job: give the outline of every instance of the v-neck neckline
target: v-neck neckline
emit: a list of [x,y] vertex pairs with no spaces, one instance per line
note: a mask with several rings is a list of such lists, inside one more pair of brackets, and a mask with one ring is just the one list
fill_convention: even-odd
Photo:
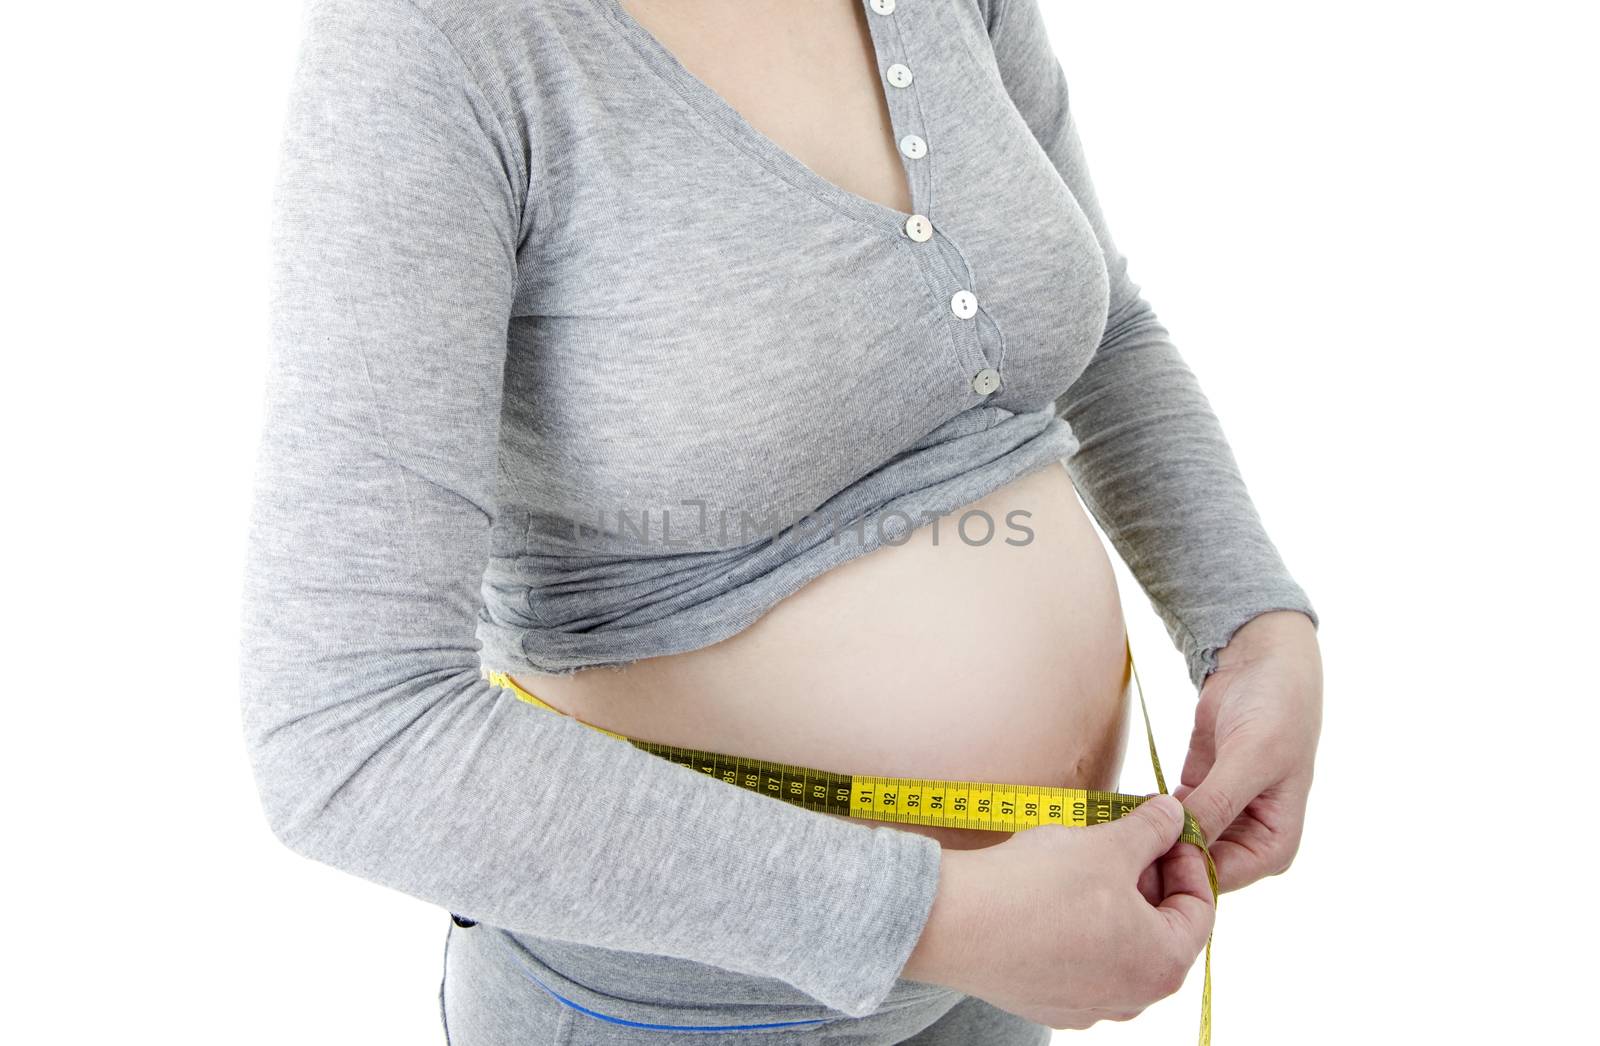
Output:
[[707,83],[686,68],[676,55],[627,11],[619,0],[591,0],[621,35],[632,44],[655,72],[672,84],[700,115],[716,125],[733,141],[786,180],[850,216],[891,233],[904,236],[907,221],[916,214],[924,214],[925,202],[918,198],[920,181],[908,167],[898,144],[904,133],[895,123],[896,106],[885,90],[887,23],[874,23],[875,12],[867,12],[869,35],[878,73],[879,91],[890,117],[895,149],[914,211],[903,212],[851,191],[827,179],[762,132]]

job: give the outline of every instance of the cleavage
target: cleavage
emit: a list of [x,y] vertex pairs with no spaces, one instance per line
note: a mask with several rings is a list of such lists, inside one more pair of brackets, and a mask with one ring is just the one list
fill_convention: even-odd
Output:
[[813,0],[802,4],[781,0],[617,0],[621,6],[690,72],[731,106],[753,128],[825,180],[847,192],[908,215],[912,207],[905,168],[897,148],[864,7],[854,0]]

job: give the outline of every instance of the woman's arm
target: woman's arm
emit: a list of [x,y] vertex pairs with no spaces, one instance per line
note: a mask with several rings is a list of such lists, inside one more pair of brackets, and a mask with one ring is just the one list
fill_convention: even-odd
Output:
[[1191,371],[1127,273],[1127,260],[1116,248],[1099,208],[1068,104],[1066,78],[1046,36],[1037,0],[988,0],[983,9],[1003,82],[1025,120],[1081,205],[1102,247],[1110,278],[1109,318],[1102,342],[1085,371],[1055,405],[1079,438],[1080,450],[1066,462],[1078,490],[1157,610],[1184,656],[1201,698],[1177,795],[1193,813],[1211,844],[1219,891],[1229,891],[1288,868],[1300,844],[1321,727],[1322,668],[1315,635],[1319,618],[1263,529],[1217,419]]
[[1069,422],[1082,446],[1066,463],[1084,501],[1146,592],[1186,660],[1196,687],[1217,665],[1217,653],[1243,624],[1270,610],[1293,610],[1306,614],[1314,627],[1319,620],[1304,591],[1290,575],[1260,521],[1218,421],[1193,374],[1129,274],[1127,260],[1117,249],[1100,210],[1069,106],[1067,80],[1046,34],[1037,0],[980,0],[1002,79],[1009,95],[1088,217],[1103,251],[1110,278],[1109,319],[1101,344],[1082,376],[1057,400],[1057,412]]
[[843,822],[736,788],[524,703],[480,679],[475,628],[496,494],[497,441],[508,324],[517,289],[530,166],[537,180],[536,131],[487,96],[450,41],[407,0],[312,0],[294,82],[273,203],[269,388],[256,474],[243,600],[241,674],[244,732],[267,821],[292,850],[452,911],[515,931],[682,957],[785,981],[849,1016],[873,1012],[894,984],[928,917],[940,876],[940,845],[923,835]]

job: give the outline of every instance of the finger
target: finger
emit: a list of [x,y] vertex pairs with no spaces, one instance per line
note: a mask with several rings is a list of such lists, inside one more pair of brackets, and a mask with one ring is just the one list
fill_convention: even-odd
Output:
[[[1215,757],[1213,737],[1209,723],[1202,723],[1198,718],[1190,740],[1190,745],[1179,776],[1180,784],[1192,787],[1200,782],[1211,770]],[[1178,794],[1178,790],[1175,786],[1172,794]]]
[[[1157,906],[1165,895],[1161,882],[1160,866],[1158,862],[1152,862],[1140,871],[1136,886],[1140,893],[1152,907]],[[1148,799],[1160,793],[1156,792],[1145,793],[1144,798]]]
[[1252,800],[1273,783],[1261,768],[1263,761],[1258,754],[1240,749],[1231,750],[1224,748],[1210,771],[1200,783],[1181,797],[1182,804],[1194,815],[1208,841],[1217,840]]
[[1223,839],[1210,844],[1209,849],[1217,872],[1218,888],[1219,893],[1237,890],[1266,876],[1265,862],[1248,848],[1230,840]]
[[1199,897],[1209,905],[1215,904],[1206,867],[1205,854],[1197,845],[1181,842],[1157,862],[1165,900],[1177,894],[1188,893]]
[[1204,856],[1197,846],[1184,843],[1173,848],[1172,852],[1161,860],[1161,875],[1166,895],[1156,909],[1189,957],[1196,956],[1205,945],[1211,934],[1215,919],[1215,906],[1206,871]]
[[1241,841],[1224,838],[1209,846],[1217,872],[1219,893],[1236,890],[1276,873],[1282,864],[1277,850],[1284,840],[1276,838],[1270,839],[1271,851],[1267,852]]
[[1221,681],[1214,675],[1206,679],[1200,694],[1185,761],[1181,769],[1179,780],[1191,786],[1198,784],[1210,771],[1215,759],[1215,709],[1217,702],[1212,697],[1211,688],[1221,685]]
[[1143,869],[1137,882],[1137,887],[1140,893],[1152,907],[1158,906],[1166,894],[1163,888],[1159,863],[1152,863]]
[[1181,834],[1183,823],[1183,806],[1170,795],[1161,794],[1146,799],[1130,812],[1107,825],[1123,853],[1127,855],[1132,870],[1139,872],[1170,850]]

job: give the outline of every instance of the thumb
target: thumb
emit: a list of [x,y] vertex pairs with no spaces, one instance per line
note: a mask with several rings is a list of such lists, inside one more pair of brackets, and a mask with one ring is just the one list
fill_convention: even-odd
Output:
[[1270,765],[1267,760],[1247,752],[1236,750],[1221,753],[1201,782],[1182,796],[1182,803],[1193,812],[1202,831],[1208,840],[1216,840],[1231,826],[1250,801],[1254,800],[1270,783],[1270,779],[1263,780],[1263,769]]
[[1140,871],[1171,850],[1180,837],[1184,822],[1183,805],[1169,794],[1155,794],[1114,823],[1123,826],[1122,833],[1127,836],[1124,845],[1136,868]]

